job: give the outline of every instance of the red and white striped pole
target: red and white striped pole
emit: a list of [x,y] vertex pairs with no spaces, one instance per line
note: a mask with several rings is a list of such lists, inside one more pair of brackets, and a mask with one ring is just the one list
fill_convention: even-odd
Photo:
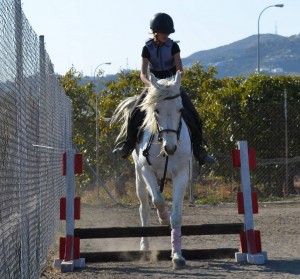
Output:
[[251,191],[250,176],[250,169],[254,169],[256,166],[256,157],[254,148],[248,148],[247,141],[238,141],[238,150],[233,150],[232,154],[233,162],[233,167],[240,167],[241,175],[241,189],[242,191],[238,193],[237,197],[238,203],[238,214],[244,214],[245,231],[240,234],[241,252],[237,252],[235,255],[236,262],[247,262],[251,264],[264,264],[267,259],[267,252],[262,252],[261,248],[261,244],[260,231],[254,229],[254,221],[253,214],[258,212],[258,207],[257,194]]
[[60,220],[66,220],[66,237],[61,237],[59,245],[59,259],[55,259],[54,264],[55,267],[60,267],[62,272],[67,272],[72,271],[76,268],[80,268],[85,267],[85,259],[80,257],[80,253],[79,249],[80,243],[80,238],[74,237],[75,219],[80,220],[80,198],[78,197],[75,198],[75,174],[79,174],[82,173],[82,154],[76,154],[75,149],[71,149],[63,154],[62,161],[62,175],[66,176],[67,187],[66,190],[66,197],[62,197],[60,200]]

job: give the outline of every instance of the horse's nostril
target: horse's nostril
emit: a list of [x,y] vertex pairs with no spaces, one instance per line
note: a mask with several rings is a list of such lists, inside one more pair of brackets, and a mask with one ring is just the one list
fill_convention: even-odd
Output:
[[175,151],[176,153],[177,147],[175,144],[174,146],[170,147],[169,146],[165,146],[164,149],[167,155],[174,155]]

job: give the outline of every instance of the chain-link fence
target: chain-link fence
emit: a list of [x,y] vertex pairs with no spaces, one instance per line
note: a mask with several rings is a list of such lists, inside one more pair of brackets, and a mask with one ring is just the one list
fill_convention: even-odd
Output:
[[54,239],[55,233],[58,227],[59,198],[65,194],[65,179],[61,174],[61,154],[72,146],[72,132],[71,103],[69,99],[64,93],[55,74],[49,57],[44,48],[44,41],[43,36],[38,37],[27,20],[21,8],[21,0],[0,0],[0,7],[0,151],[0,279],[32,278],[38,278],[46,263],[48,250]]

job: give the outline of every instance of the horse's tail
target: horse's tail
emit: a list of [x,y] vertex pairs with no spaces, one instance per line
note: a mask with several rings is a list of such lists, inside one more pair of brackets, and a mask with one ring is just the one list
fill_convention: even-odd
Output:
[[121,102],[117,107],[114,112],[111,119],[111,125],[119,123],[123,123],[121,127],[120,131],[117,137],[116,142],[121,138],[126,135],[127,128],[130,115],[130,111],[131,112],[138,97],[138,95],[134,95],[136,96],[128,97]]

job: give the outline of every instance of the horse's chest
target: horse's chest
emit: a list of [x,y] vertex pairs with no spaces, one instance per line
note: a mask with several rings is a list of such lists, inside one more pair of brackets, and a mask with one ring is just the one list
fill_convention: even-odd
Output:
[[168,178],[172,179],[172,177],[176,176],[181,168],[182,168],[180,160],[176,160],[173,156],[169,156],[168,160],[166,156],[160,156],[155,158],[153,158],[151,165],[149,165],[149,167],[156,176],[157,178],[161,178],[165,176]]

